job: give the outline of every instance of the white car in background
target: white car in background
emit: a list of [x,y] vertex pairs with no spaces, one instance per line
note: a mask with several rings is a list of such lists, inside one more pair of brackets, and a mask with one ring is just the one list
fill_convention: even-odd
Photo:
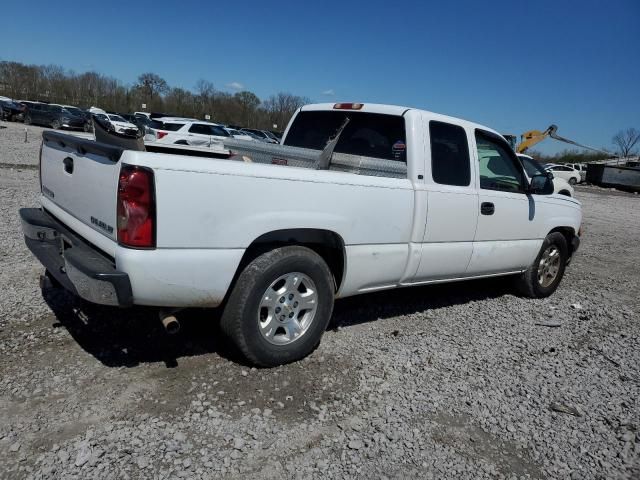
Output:
[[207,147],[216,146],[221,146],[223,140],[231,136],[223,127],[217,124],[209,122],[177,117],[163,117],[152,120],[150,126],[156,133],[155,143],[200,146]]
[[[527,174],[530,179],[535,175],[545,174],[545,170],[540,163],[530,156],[522,154],[516,154],[521,161]],[[553,193],[573,197],[574,195],[574,190],[571,184],[564,179],[565,178],[556,177],[554,173],[553,183],[554,189]]]
[[263,142],[276,144],[280,143],[279,139],[272,133],[268,131],[264,130],[255,129],[247,128],[243,128],[239,131],[246,132],[252,134],[257,137]]
[[225,127],[224,129],[228,132],[230,136],[236,139],[245,140],[257,140],[256,138],[250,135],[246,132],[237,130],[232,128]]
[[567,164],[567,166],[569,166],[573,168],[579,172],[581,178],[581,182],[583,182],[586,180],[587,168],[587,164],[576,163],[574,164]]
[[100,119],[109,122],[114,128],[117,133],[123,133],[127,131],[133,130],[137,131],[138,127],[134,124],[129,122],[125,119],[119,115],[116,114],[98,113],[94,115]]
[[574,185],[581,181],[581,175],[579,171],[570,166],[564,165],[549,164],[545,166],[545,170],[552,172],[555,178],[562,178],[566,180],[569,184]]

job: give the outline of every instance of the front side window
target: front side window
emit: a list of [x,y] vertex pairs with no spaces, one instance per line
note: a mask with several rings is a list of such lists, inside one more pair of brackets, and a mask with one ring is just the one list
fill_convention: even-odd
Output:
[[457,186],[469,186],[471,177],[470,170],[469,150],[465,129],[459,126],[437,121],[429,121],[431,153],[431,161],[432,177],[435,183]]
[[518,157],[521,161],[528,176],[532,177],[536,175],[544,175],[545,173],[541,166],[534,160],[527,157]]
[[523,193],[525,182],[523,172],[510,148],[507,143],[496,135],[486,132],[477,129],[475,134],[479,161],[480,189]]

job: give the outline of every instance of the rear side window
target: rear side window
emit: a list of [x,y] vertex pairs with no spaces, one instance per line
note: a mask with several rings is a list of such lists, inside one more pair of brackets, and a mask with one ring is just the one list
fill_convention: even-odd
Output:
[[214,125],[209,126],[212,135],[219,136],[227,137],[230,136],[228,132],[221,127]]
[[173,123],[163,122],[162,127],[158,128],[162,130],[172,131],[176,131],[183,127],[186,124],[182,123]]
[[435,183],[456,186],[469,186],[471,178],[469,152],[467,138],[464,128],[459,126],[437,121],[429,121],[430,136],[432,177]]
[[406,162],[406,139],[404,118],[400,116],[362,112],[342,111],[307,111],[298,113],[285,140],[285,145],[318,150],[324,149],[329,138],[333,137],[348,116],[350,121],[342,133],[334,152],[369,157]]
[[211,135],[209,125],[199,124],[194,124],[189,127],[189,132],[197,134],[210,135]]

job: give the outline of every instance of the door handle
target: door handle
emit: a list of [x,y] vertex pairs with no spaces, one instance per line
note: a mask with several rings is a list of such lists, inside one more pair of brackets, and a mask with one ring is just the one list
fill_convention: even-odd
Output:
[[64,171],[69,174],[73,174],[74,164],[73,160],[71,157],[67,157],[63,159]]
[[481,214],[486,215],[493,215],[495,211],[495,207],[493,203],[489,202],[482,202],[481,205]]

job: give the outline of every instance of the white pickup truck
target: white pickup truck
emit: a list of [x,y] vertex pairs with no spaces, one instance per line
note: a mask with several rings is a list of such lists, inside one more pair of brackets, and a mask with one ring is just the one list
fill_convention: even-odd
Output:
[[[47,270],[41,281],[58,284],[92,303],[121,306],[142,305],[164,307],[164,317],[183,307],[222,307],[222,330],[251,362],[264,367],[298,360],[311,352],[319,343],[331,317],[334,299],[377,290],[512,274],[519,291],[529,297],[546,297],[554,292],[572,255],[577,251],[581,229],[581,205],[576,199],[553,193],[552,177],[545,174],[528,178],[518,158],[501,135],[481,125],[426,111],[396,106],[344,103],[308,105],[297,111],[287,128],[281,146],[265,146],[277,153],[261,164],[242,154],[223,159],[128,150],[55,132],[44,132],[40,162],[41,208],[20,210],[26,244]],[[329,153],[319,165],[296,165],[285,156],[291,152]]]

